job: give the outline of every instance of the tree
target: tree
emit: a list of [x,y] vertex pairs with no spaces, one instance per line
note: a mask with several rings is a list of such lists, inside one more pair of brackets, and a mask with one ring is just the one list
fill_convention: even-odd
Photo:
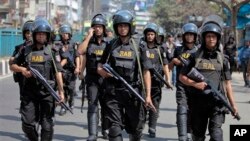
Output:
[[212,14],[216,14],[221,13],[222,16],[222,13],[218,5],[211,5],[210,4],[211,8],[208,8],[208,4],[207,0],[177,0],[179,1],[173,0],[157,0],[152,10],[153,14],[154,12],[155,17],[153,17],[156,22],[164,27],[165,27],[166,31],[171,31],[171,28],[176,27],[181,27],[183,23],[185,23],[189,21],[189,17],[192,16],[200,16],[204,17],[209,15]]
[[226,2],[226,0],[206,0],[208,1],[216,3],[219,5],[220,5],[224,8],[225,8],[230,12],[231,16],[231,25],[230,27],[234,34],[233,35],[236,40],[236,45],[238,42],[238,33],[236,29],[237,23],[237,16],[239,9],[241,6],[250,2],[250,0],[231,0],[230,2]]

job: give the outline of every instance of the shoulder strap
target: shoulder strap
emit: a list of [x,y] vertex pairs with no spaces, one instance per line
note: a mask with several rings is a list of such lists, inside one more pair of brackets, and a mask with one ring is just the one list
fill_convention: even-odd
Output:
[[161,55],[160,50],[159,48],[161,47],[157,45],[157,49],[159,56],[159,57],[162,67],[164,67],[163,60]]
[[195,57],[195,66],[193,67],[197,68],[200,61],[201,61],[201,57],[203,56],[204,52],[202,49],[199,49],[196,54]]
[[131,38],[133,48],[134,48],[136,56],[137,61],[139,68],[138,67],[140,75],[142,83],[143,91],[145,94],[145,88],[144,81],[142,73],[142,70],[140,69],[142,69],[139,56],[138,49],[139,49],[135,42],[133,38]]
[[114,39],[112,40],[113,42],[110,47],[110,48],[107,59],[106,58],[106,63],[108,63],[109,59],[111,54],[110,53],[115,49],[113,47],[117,44],[118,40],[119,39]]
[[54,45],[53,43],[52,45],[48,45],[47,47],[50,53],[52,60],[55,70],[56,73],[58,73],[58,72],[55,62],[54,58],[52,54],[52,48]]

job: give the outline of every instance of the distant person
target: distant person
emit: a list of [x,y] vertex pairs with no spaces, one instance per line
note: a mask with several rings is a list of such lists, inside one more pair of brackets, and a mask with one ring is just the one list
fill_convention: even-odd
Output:
[[230,68],[230,72],[232,75],[233,68],[234,70],[236,64],[235,59],[237,51],[236,45],[234,37],[230,36],[226,44],[225,45],[224,50],[224,54],[228,56],[229,58]]
[[250,40],[246,40],[245,45],[241,50],[239,54],[239,65],[240,65],[243,72],[243,77],[245,84],[244,86],[247,87],[249,87],[249,80],[247,78],[247,66],[250,55]]
[[108,40],[112,40],[114,37],[112,29],[108,28],[106,29],[106,33]]

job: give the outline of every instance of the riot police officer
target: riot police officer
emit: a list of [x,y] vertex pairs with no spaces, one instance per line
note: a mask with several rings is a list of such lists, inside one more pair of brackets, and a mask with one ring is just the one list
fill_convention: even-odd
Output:
[[[22,30],[22,34],[24,42],[24,43],[21,44],[16,46],[14,51],[10,59],[9,60],[9,65],[12,64],[14,59],[18,56],[19,56],[19,55],[25,47],[31,45],[32,43],[32,27],[33,21],[29,20],[30,21],[26,21],[23,26]],[[18,83],[19,84],[20,98],[21,100],[22,98],[22,91],[23,81],[23,77],[21,73],[15,73],[14,71],[13,75],[14,81]],[[22,64],[17,64],[20,65]]]
[[[184,66],[183,62],[181,62],[180,57],[187,59],[191,56],[193,56],[197,50],[198,49],[195,45],[196,40],[198,31],[198,29],[196,25],[192,23],[186,23],[182,28],[183,32],[182,37],[183,35],[183,41],[182,46],[176,48],[174,52],[174,57],[169,65],[170,69],[172,69],[174,65],[175,67],[176,65],[177,78],[178,78],[182,67]],[[191,134],[188,134],[188,137],[186,133],[191,133],[190,125],[188,117],[189,109],[190,111],[188,104],[188,89],[177,79],[176,90],[177,113],[176,118],[177,116],[177,122],[178,136],[180,141],[186,141],[191,140]]]
[[[77,76],[79,74],[80,70],[79,65],[80,61],[79,59],[79,55],[77,51],[77,44],[73,41],[71,40],[72,34],[72,30],[70,26],[65,24],[59,28],[60,40],[63,46],[62,48],[61,48],[64,55],[67,59],[67,61],[60,62],[62,63],[60,64],[64,67],[62,68],[66,71],[63,74],[64,82],[64,86],[66,102],[68,102],[70,108],[73,109],[74,107],[74,97],[76,94],[75,88]],[[66,109],[65,109],[61,107],[61,109],[59,113],[59,115],[63,115],[66,113]]]
[[[183,68],[179,77],[180,81],[184,84],[190,87],[190,96],[192,109],[191,115],[191,119],[192,137],[194,141],[204,141],[205,139],[206,128],[208,127],[208,129],[210,136],[210,140],[217,141],[223,141],[223,135],[221,127],[224,122],[225,118],[225,109],[223,105],[219,102],[215,100],[212,94],[209,93],[212,91],[204,91],[205,88],[207,88],[207,83],[203,82],[196,82],[188,77],[187,74],[192,67],[196,68],[207,80],[212,82],[213,87],[217,89],[224,94],[226,93],[228,99],[234,111],[234,115],[238,114],[237,113],[237,108],[234,99],[231,83],[231,78],[229,64],[228,60],[224,57],[223,52],[220,48],[220,42],[222,30],[218,23],[210,21],[205,23],[202,29],[201,34],[202,42],[201,46],[197,51],[194,57],[189,57],[189,63],[188,67]],[[224,91],[223,86],[225,84],[226,91]]]
[[235,59],[237,55],[237,49],[234,37],[232,36],[231,35],[225,45],[224,49],[224,53],[229,57],[230,69],[231,75],[233,71],[233,69],[235,69],[236,63],[235,61],[237,60]]
[[164,45],[165,48],[166,46],[165,42],[164,44],[165,40],[165,35],[166,37],[165,33],[165,29],[164,31],[163,27],[160,26],[158,30],[157,42],[161,45]]
[[[96,141],[97,139],[97,130],[99,118],[98,117],[98,101],[100,102],[101,108],[101,112],[102,114],[104,109],[105,111],[105,106],[103,102],[104,90],[103,84],[103,79],[97,72],[97,65],[101,58],[103,51],[107,44],[106,31],[105,33],[107,22],[103,14],[97,14],[92,18],[91,27],[89,30],[88,34],[78,50],[80,54],[82,54],[86,55],[86,60],[82,60],[87,62],[86,63],[86,74],[85,78],[86,82],[86,86],[88,101],[88,111],[87,115],[88,121],[88,128],[89,136],[87,140],[90,141]],[[106,132],[105,131],[105,124],[103,120],[102,122],[102,127],[103,131],[102,131],[104,138],[108,137]],[[102,115],[102,120],[103,118],[103,113]]]
[[[109,123],[109,141],[122,141],[122,131],[124,127],[129,135],[130,141],[139,141],[142,135],[142,132],[145,120],[145,110],[142,102],[138,99],[126,88],[124,84],[114,78],[102,68],[102,64],[109,63],[112,68],[122,77],[139,93],[141,86],[145,82],[146,98],[146,106],[151,105],[149,106],[154,107],[151,100],[150,89],[151,83],[149,67],[150,67],[148,60],[143,52],[140,51],[138,43],[136,43],[134,38],[132,37],[135,31],[134,17],[130,11],[124,10],[120,10],[114,14],[113,19],[113,25],[114,31],[117,37],[108,44],[104,51],[102,56],[101,61],[98,65],[97,71],[101,76],[106,77],[107,84],[106,88],[107,94],[105,94],[105,100],[106,106],[105,113],[105,119],[107,119]],[[145,70],[141,70],[142,64],[144,69]],[[143,77],[145,80],[143,82]]]
[[[15,58],[11,67],[14,72],[21,72],[24,77],[23,92],[23,98],[20,109],[22,124],[22,128],[28,139],[32,141],[38,141],[38,132],[36,126],[38,119],[41,126],[41,141],[52,141],[53,135],[54,130],[53,129],[54,124],[53,119],[55,107],[55,101],[49,93],[32,75],[28,68],[30,66],[38,70],[43,76],[50,83],[52,87],[56,87],[55,84],[55,80],[57,81],[59,96],[62,102],[64,98],[62,76],[61,74],[62,68],[60,65],[60,58],[57,50],[52,50],[50,45],[48,43],[50,38],[51,28],[50,24],[44,19],[35,19],[33,28],[34,27],[32,35],[33,37],[33,43],[31,46],[27,46],[20,54],[17,58]],[[17,64],[25,64],[22,66]]]
[[[144,33],[143,31],[144,35],[145,41],[140,43],[140,47],[143,48],[147,48],[147,56],[152,63],[153,66],[158,73],[162,75],[164,71],[164,73],[167,81],[169,80],[169,76],[168,61],[166,54],[166,48],[165,48],[159,44],[158,44],[157,40],[158,26],[154,23],[150,23],[145,26]],[[159,112],[159,108],[162,96],[162,92],[161,88],[163,83],[162,84],[161,80],[154,75],[152,75],[151,80],[151,95],[152,101],[157,111],[158,112],[155,112],[151,110],[149,110],[149,114],[148,123],[149,128],[148,132],[150,137],[154,138],[156,135],[156,126]],[[153,74],[153,71],[150,73]]]

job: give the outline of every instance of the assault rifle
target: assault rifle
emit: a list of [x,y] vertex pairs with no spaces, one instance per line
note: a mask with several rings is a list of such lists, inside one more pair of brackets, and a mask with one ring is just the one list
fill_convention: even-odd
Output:
[[63,108],[69,110],[72,115],[73,113],[73,111],[63,102],[60,102],[60,101],[60,98],[54,90],[49,84],[46,80],[40,73],[41,72],[39,72],[35,69],[29,66],[29,68],[33,76],[44,86],[53,97],[58,103],[59,101],[61,105]]
[[106,64],[104,64],[103,67],[103,69],[113,75],[114,78],[121,81],[130,92],[132,92],[133,95],[138,98],[141,102],[145,103],[145,101],[143,97],[139,94],[134,89],[131,85],[129,85],[127,81],[123,78],[115,71],[113,69],[110,65]]
[[152,72],[161,82],[163,82],[166,86],[166,87],[171,89],[172,91],[173,89],[174,88],[170,85],[172,84],[170,84],[164,80],[164,79],[158,71],[154,68],[153,67]]
[[[233,108],[231,106],[228,102],[226,98],[227,97],[224,97],[222,93],[215,88],[213,87],[212,83],[201,74],[197,69],[193,67],[189,73],[187,75],[189,78],[197,82],[206,82],[207,84],[206,89],[205,87],[204,93],[208,94],[212,94],[215,99],[219,101],[233,114],[234,114]],[[241,118],[238,113],[235,116],[236,119],[238,120],[242,119]]]

